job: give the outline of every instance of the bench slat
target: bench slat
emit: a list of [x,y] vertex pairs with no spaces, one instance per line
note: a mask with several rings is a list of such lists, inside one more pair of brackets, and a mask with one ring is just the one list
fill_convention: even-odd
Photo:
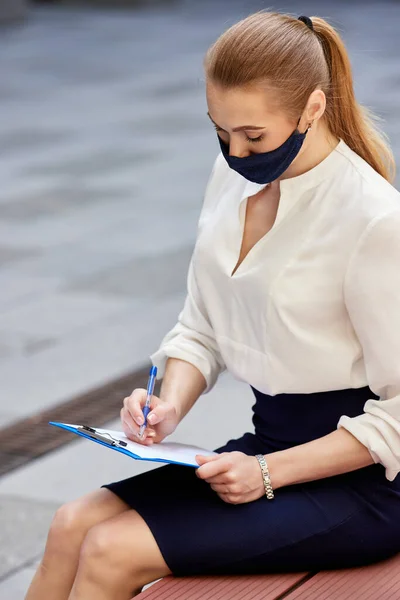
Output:
[[285,593],[285,600],[393,600],[400,597],[400,554],[390,559],[370,566],[352,569],[319,572],[310,578],[308,574],[289,574],[246,576],[210,576],[177,578],[170,576],[161,580],[139,595],[140,600],[277,600]]
[[288,595],[284,600],[393,600],[400,597],[400,554],[395,557],[380,563],[355,569],[348,569],[340,571],[327,571],[319,573]]
[[139,595],[140,600],[274,600],[301,582],[308,575],[305,573],[290,574],[243,576],[209,576],[176,578],[171,576],[163,579],[155,584]]

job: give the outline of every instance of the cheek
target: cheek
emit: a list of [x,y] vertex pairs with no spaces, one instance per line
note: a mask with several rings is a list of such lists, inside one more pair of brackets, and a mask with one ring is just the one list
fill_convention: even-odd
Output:
[[263,146],[263,152],[272,151],[276,149],[282,145],[290,136],[293,130],[287,130],[286,128],[277,131],[268,133],[265,140],[258,145]]

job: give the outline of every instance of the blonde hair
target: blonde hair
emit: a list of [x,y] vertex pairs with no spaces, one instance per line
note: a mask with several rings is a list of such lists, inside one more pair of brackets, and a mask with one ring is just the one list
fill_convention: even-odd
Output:
[[312,17],[313,30],[294,17],[278,13],[259,12],[237,23],[220,36],[207,52],[205,60],[206,75],[211,81],[229,88],[262,83],[274,94],[287,114],[296,119],[301,115],[313,90],[320,89],[325,92],[327,103],[324,117],[331,133],[342,140],[388,181],[394,181],[395,165],[393,155],[384,135],[375,124],[376,118],[355,99],[350,61],[344,43],[336,30],[322,18]]

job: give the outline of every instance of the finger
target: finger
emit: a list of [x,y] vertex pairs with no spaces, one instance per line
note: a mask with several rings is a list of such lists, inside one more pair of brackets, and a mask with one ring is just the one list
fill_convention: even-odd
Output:
[[233,505],[244,503],[245,501],[240,495],[224,494],[218,494],[221,499],[225,502],[231,504],[235,504]]
[[217,459],[221,456],[218,454],[216,454],[214,455],[205,456],[201,455],[196,455],[195,459],[200,466],[207,463]]
[[229,498],[229,494],[221,493],[218,494],[219,496],[224,502],[229,503],[230,503],[228,499]]
[[216,493],[221,494],[228,494],[229,492],[226,485],[221,485],[213,484],[210,486]]
[[229,485],[233,483],[234,483],[234,479],[231,475],[229,471],[224,472],[224,473],[216,475],[216,476],[205,479],[205,481],[211,485],[211,484],[224,485]]
[[154,439],[157,435],[154,429],[148,425],[141,432],[141,428],[138,428],[138,434],[137,432],[138,438],[142,441],[144,441],[150,439]]
[[211,484],[210,486],[212,489],[218,493],[223,493],[233,495],[238,495],[242,493],[241,486],[236,484],[230,485],[232,484]]
[[148,433],[146,438],[142,438],[143,440],[144,445],[149,446],[154,444],[156,440],[156,435],[155,431],[151,430]]
[[138,430],[136,431],[129,425],[128,425],[126,421],[122,421],[123,426],[123,430],[127,438],[131,440],[132,441],[137,442],[141,440],[138,436]]
[[129,414],[129,413],[121,411],[122,412],[121,417],[124,432],[127,437],[133,441],[138,442],[143,442],[149,438],[154,438],[156,434],[153,428],[149,427],[146,427],[143,433],[142,437],[139,437],[140,428],[132,419]]
[[122,418],[121,420],[122,428],[124,433],[126,437],[131,438],[129,437],[134,436],[133,432],[131,430]]
[[146,390],[142,389],[135,389],[131,396],[124,399],[124,406],[128,411],[135,422],[140,426],[144,423],[143,407],[146,401],[147,394]]
[[122,409],[121,412],[121,419],[122,423],[126,426],[131,433],[136,435],[138,431],[138,426],[132,418],[130,414],[126,409]]
[[126,436],[133,442],[145,445],[149,445],[149,443],[153,443],[156,436],[155,432],[147,428],[141,437],[139,435],[139,431],[136,433],[130,433]]
[[225,456],[220,455],[218,458],[203,465],[197,469],[197,476],[203,479],[208,479],[215,476],[223,473],[227,471],[231,467],[231,463],[229,459]]
[[158,404],[149,414],[147,419],[150,424],[153,425],[160,423],[163,420],[170,409],[170,405],[166,404]]
[[123,408],[121,412],[121,417],[122,421],[126,423],[130,430],[131,431],[136,435],[138,434],[140,428],[136,421],[133,419],[131,413],[125,408]]

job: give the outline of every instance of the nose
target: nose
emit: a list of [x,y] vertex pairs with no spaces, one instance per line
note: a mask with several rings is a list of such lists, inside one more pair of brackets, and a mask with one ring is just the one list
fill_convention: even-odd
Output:
[[231,135],[229,143],[229,156],[241,158],[247,157],[251,154],[247,145],[241,140],[237,138],[236,139]]

